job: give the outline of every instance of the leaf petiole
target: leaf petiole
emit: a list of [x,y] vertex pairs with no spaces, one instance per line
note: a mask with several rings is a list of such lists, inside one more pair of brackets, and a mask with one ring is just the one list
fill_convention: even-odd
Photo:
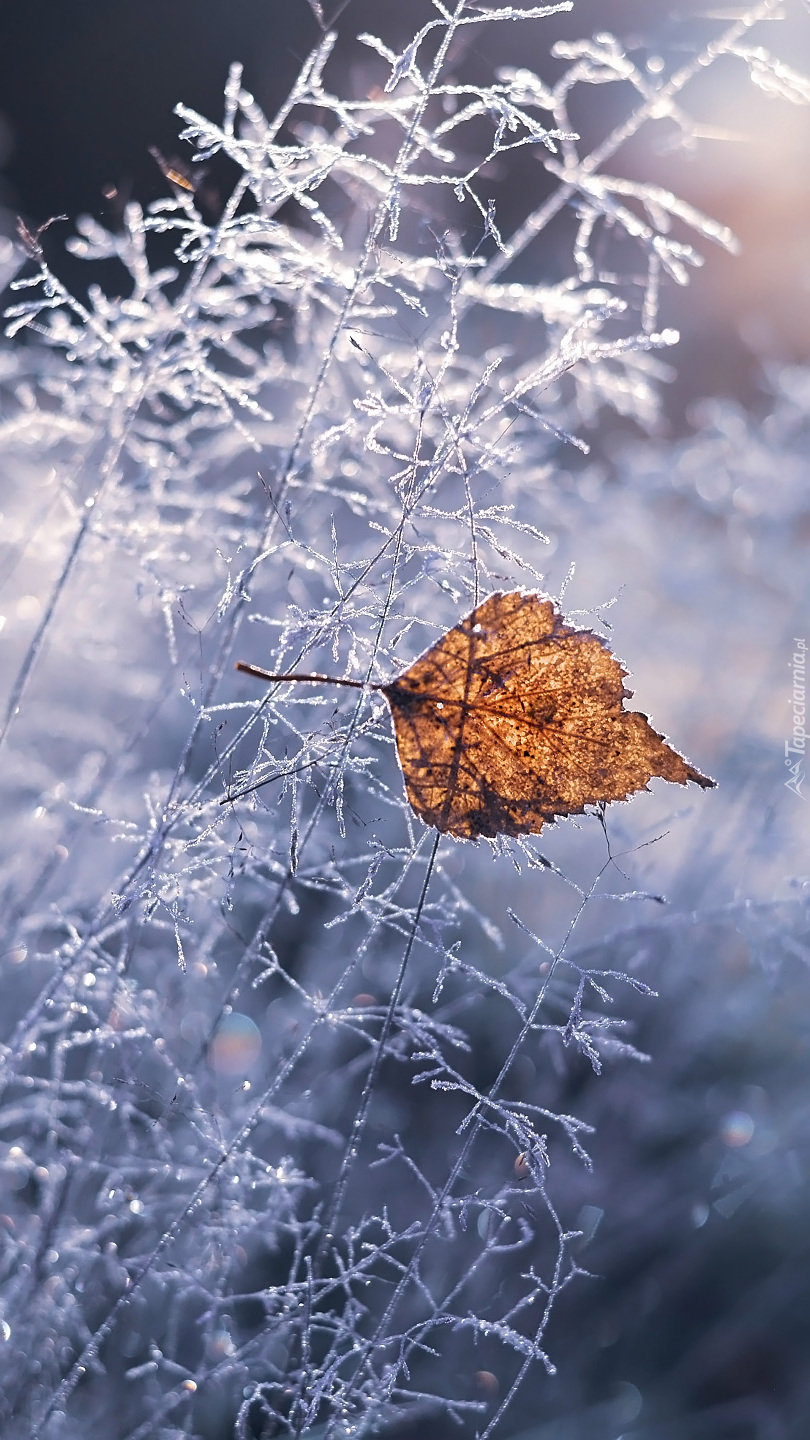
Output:
[[303,682],[332,684],[367,691],[379,691],[383,689],[383,685],[377,682],[363,681],[346,678],[332,677],[318,673],[273,673],[256,666],[243,662],[236,662],[235,669],[267,682]]

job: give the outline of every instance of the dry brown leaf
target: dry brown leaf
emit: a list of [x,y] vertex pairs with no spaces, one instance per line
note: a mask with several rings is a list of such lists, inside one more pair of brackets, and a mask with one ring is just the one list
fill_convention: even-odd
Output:
[[420,817],[441,831],[465,838],[536,833],[555,817],[581,813],[590,804],[625,799],[656,775],[683,785],[691,780],[704,787],[714,785],[665,742],[642,714],[623,710],[626,671],[597,635],[567,625],[551,600],[535,594],[494,593],[394,681],[382,687],[393,713],[398,750],[409,800]]
[[[422,819],[442,832],[466,839],[535,833],[557,817],[583,813],[587,806],[627,798],[657,776],[681,784],[714,785],[654,731],[643,714],[624,710],[623,701],[633,693],[622,684],[627,673],[597,634],[569,626],[548,597],[519,591],[491,595],[392,682],[368,686],[356,681],[338,682],[382,691],[391,707],[399,756],[409,802]],[[265,679],[329,679],[323,676],[275,676],[242,664],[237,667]]]

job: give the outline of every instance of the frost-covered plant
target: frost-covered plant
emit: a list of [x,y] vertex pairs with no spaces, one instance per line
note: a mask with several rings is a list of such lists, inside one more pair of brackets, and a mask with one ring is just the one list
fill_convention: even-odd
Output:
[[[558,835],[480,850],[428,834],[407,806],[381,701],[283,685],[260,695],[232,671],[235,659],[378,681],[390,677],[492,588],[541,584],[544,554],[593,504],[591,471],[563,494],[555,470],[590,418],[615,412],[647,425],[656,415],[657,350],[677,337],[658,323],[661,277],[685,284],[702,238],[733,247],[730,232],[659,186],[612,172],[620,148],[648,124],[689,140],[688,85],[715,62],[737,56],[757,83],[801,99],[801,79],[748,38],[779,6],[762,0],[670,70],[602,35],[547,50],[554,15],[571,7],[437,4],[434,17],[400,55],[366,35],[375,82],[363,100],[332,92],[327,36],[277,116],[266,118],[232,67],[220,124],[178,106],[197,163],[226,156],[237,179],[215,222],[183,183],[145,214],[133,203],[117,234],[86,218],[70,248],[88,260],[120,261],[123,293],[69,294],[28,237],[34,269],[18,282],[8,326],[46,342],[5,352],[3,431],[16,589],[4,728],[5,900],[2,1135],[5,1153],[2,1424],[9,1436],[366,1435],[437,1415],[492,1434],[537,1369],[555,1373],[546,1331],[557,1298],[582,1271],[580,1212],[591,1124],[568,1103],[572,1078],[638,1057],[620,1008],[651,987],[636,974],[638,946],[615,939],[606,910],[660,899],[623,875],[596,820],[576,853]],[[531,151],[539,182],[507,234],[488,194],[488,168],[520,160]],[[589,149],[577,138],[568,103],[594,84],[621,86],[625,115]],[[464,40],[499,27],[524,59],[484,83],[464,78]],[[570,220],[567,278],[551,284],[533,257],[556,217]],[[636,465],[627,504],[649,504],[649,486]],[[156,268],[152,250],[169,236],[176,262]],[[509,266],[524,256],[539,278],[510,281]]]

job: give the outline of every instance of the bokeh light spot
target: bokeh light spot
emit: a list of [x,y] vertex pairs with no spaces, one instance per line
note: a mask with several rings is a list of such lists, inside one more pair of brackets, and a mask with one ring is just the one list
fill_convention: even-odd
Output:
[[737,1148],[747,1145],[753,1136],[755,1125],[754,1121],[748,1113],[743,1111],[731,1111],[724,1117],[721,1127],[721,1137],[726,1145],[733,1148]]
[[236,1077],[244,1076],[254,1067],[261,1051],[262,1039],[259,1029],[250,1017],[238,1012],[233,1012],[224,1017],[217,1030],[209,1052],[209,1064],[219,1074]]

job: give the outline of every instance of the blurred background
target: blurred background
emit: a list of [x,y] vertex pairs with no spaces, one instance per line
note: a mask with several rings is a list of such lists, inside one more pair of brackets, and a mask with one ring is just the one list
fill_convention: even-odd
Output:
[[[680,329],[654,445],[628,424],[594,430],[588,484],[556,475],[546,517],[556,541],[549,579],[560,585],[571,561],[580,566],[571,597],[584,610],[627,588],[615,615],[615,649],[633,659],[634,688],[700,766],[716,767],[724,785],[710,819],[649,796],[649,835],[679,820],[655,854],[654,876],[670,873],[678,923],[634,927],[616,942],[614,964],[639,969],[663,999],[631,1006],[635,1044],[654,1058],[619,1081],[595,1079],[585,1064],[562,1086],[555,1103],[574,1106],[597,1127],[594,1174],[571,1176],[583,1236],[581,1263],[593,1275],[563,1298],[547,1339],[559,1374],[528,1383],[503,1432],[540,1440],[804,1440],[810,1420],[810,1144],[807,886],[810,804],[784,793],[783,757],[792,641],[810,634],[805,549],[810,538],[810,164],[810,105],[770,100],[731,64],[695,93],[706,131],[692,151],[654,150],[654,138],[621,153],[622,173],[668,186],[735,232],[742,248],[738,258],[705,245],[706,262],[686,290],[668,289],[660,318]],[[4,14],[0,67],[0,279],[15,272],[17,215],[32,229],[66,214],[42,239],[51,264],[74,290],[88,283],[87,269],[62,248],[76,215],[87,211],[113,224],[130,197],[145,204],[167,191],[155,149],[169,166],[186,163],[172,106],[180,100],[208,115],[220,115],[228,63],[243,60],[246,84],[269,113],[282,101],[320,30],[315,6],[299,0],[139,0],[138,5],[33,0]],[[571,15],[554,18],[555,35],[573,38],[607,26],[623,41],[643,41],[670,65],[716,22],[717,10],[659,0],[577,0]],[[351,0],[339,8],[336,71],[353,94],[366,94],[378,71],[353,38],[368,28],[397,50],[433,12],[426,0]],[[810,71],[810,18],[798,5],[772,35],[773,48],[796,70]],[[545,236],[512,278],[558,279],[571,245]],[[563,826],[547,848],[565,871],[587,870],[579,831]],[[215,215],[229,178],[213,164],[200,200]],[[490,178],[504,230],[509,230],[510,189],[495,170]],[[460,1376],[459,1385],[498,1386],[483,1354],[479,1378]],[[602,131],[611,99],[588,86]],[[527,54],[524,62],[553,79],[553,60]],[[572,118],[583,135],[594,122],[586,109]],[[447,1431],[419,1425],[422,1440]],[[487,48],[482,75],[498,60]],[[337,8],[323,0],[327,25]]]

